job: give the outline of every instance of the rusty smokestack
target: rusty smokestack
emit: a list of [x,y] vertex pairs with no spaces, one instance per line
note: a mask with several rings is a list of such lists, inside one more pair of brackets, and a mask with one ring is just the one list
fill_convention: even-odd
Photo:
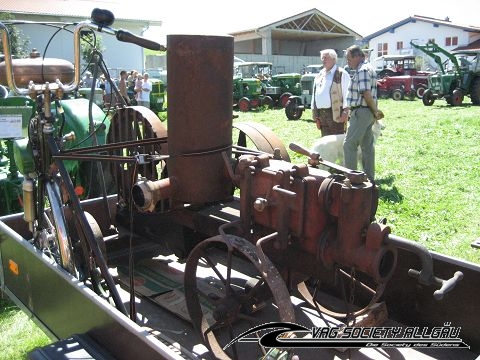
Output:
[[196,204],[223,200],[230,196],[232,185],[222,155],[223,150],[231,158],[232,132],[233,59],[233,36],[179,35],[168,35],[167,40],[168,108],[168,146],[170,158],[168,162],[169,176],[174,184],[173,200]]

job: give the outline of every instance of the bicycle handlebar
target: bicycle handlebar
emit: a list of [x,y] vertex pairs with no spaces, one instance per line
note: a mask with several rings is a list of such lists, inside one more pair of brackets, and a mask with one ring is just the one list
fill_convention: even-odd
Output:
[[124,42],[132,43],[151,50],[160,51],[165,51],[166,47],[158,43],[148,39],[141,37],[135,35],[123,29],[116,30],[116,36],[117,40]]
[[[148,39],[133,34],[128,31],[121,29],[115,29],[109,26],[114,22],[113,14],[109,11],[96,8],[92,12],[92,19],[79,22],[75,27],[73,32],[74,38],[74,79],[72,83],[64,85],[58,79],[55,84],[48,84],[50,90],[62,89],[66,93],[74,91],[78,86],[80,82],[80,72],[81,50],[80,43],[82,30],[87,28],[97,32],[101,32],[116,36],[118,41],[130,43],[146,48],[157,51],[163,51],[167,49],[158,43]],[[0,21],[0,26],[1,40],[4,45],[5,67],[8,88],[21,95],[26,95],[33,91],[42,91],[46,89],[47,84],[34,84],[30,84],[28,88],[18,88],[14,80],[11,49],[10,48],[10,39],[8,30],[4,24]]]

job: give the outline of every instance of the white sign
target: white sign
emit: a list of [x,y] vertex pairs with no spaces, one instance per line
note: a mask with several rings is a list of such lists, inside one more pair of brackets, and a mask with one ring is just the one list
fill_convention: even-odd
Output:
[[10,138],[22,138],[22,114],[0,114],[0,137],[5,139]]

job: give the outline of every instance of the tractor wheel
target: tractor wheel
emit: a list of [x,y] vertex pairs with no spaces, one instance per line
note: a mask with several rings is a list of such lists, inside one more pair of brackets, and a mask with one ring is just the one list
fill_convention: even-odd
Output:
[[423,99],[423,95],[426,89],[424,86],[420,85],[421,86],[418,86],[416,90],[416,94],[417,98],[421,99],[422,97]]
[[472,104],[476,105],[480,105],[480,77],[477,77],[473,80],[470,92],[470,95]]
[[9,92],[8,91],[4,86],[0,85],[0,98],[7,98]]
[[279,103],[283,109],[284,108],[285,108],[287,103],[289,99],[292,95],[291,93],[287,92],[281,95],[279,99]]
[[285,113],[288,119],[291,120],[299,120],[303,113],[303,108],[299,107],[296,100],[294,99],[289,99],[285,107]]
[[462,90],[458,89],[455,89],[452,94],[451,99],[451,105],[454,106],[459,106],[462,104],[464,97]]
[[249,99],[245,97],[242,97],[238,102],[238,107],[241,112],[246,112],[250,111],[251,107],[251,104]]
[[422,99],[423,103],[426,106],[432,106],[435,100],[433,93],[431,89],[426,89],[423,95]]
[[272,109],[274,105],[274,103],[273,99],[269,96],[264,96],[261,102],[261,105],[266,107],[268,109]]
[[378,89],[377,92],[378,98],[386,99],[390,96],[388,96],[388,92],[384,90],[380,89]]
[[404,96],[404,92],[400,89],[394,89],[392,93],[392,98],[396,101],[398,101],[403,100]]

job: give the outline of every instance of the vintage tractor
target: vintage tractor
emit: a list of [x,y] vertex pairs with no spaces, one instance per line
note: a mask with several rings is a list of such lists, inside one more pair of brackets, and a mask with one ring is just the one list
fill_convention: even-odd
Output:
[[417,69],[416,58],[414,55],[385,55],[375,59],[372,62],[376,68],[377,74],[377,78],[381,79],[382,78],[388,76],[390,77],[407,75],[423,77],[426,81],[427,76],[433,72],[427,71],[422,71]]
[[262,95],[266,97],[264,101],[270,103],[270,100],[273,100],[270,106],[279,106],[284,108],[289,97],[293,95],[300,95],[300,82],[301,74],[295,73],[278,74],[274,75],[272,73],[272,68],[273,64],[269,62],[245,62],[236,64],[235,70],[236,74],[240,74],[244,77],[257,78],[262,82]]
[[150,94],[150,108],[153,112],[157,113],[163,111],[164,109],[166,91],[166,87],[163,81],[159,79],[150,78],[152,85],[152,90]]
[[270,97],[262,95],[262,85],[261,81],[257,78],[244,78],[238,74],[233,77],[233,106],[238,108],[238,110],[243,112],[247,112],[260,106],[264,106],[269,107],[273,106],[273,101]]
[[[413,82],[413,77],[408,75],[404,75],[402,76],[392,76],[394,77],[387,76],[377,80],[377,93],[379,98],[392,98],[397,101],[402,100],[405,98],[412,100],[416,98],[418,89],[415,89],[415,86]],[[421,88],[426,89],[426,83],[425,86]]]
[[[431,42],[421,45],[410,42],[414,48],[418,49],[434,59],[439,68],[438,72],[428,76],[428,86],[423,95],[422,100],[425,106],[431,106],[436,99],[445,99],[447,103],[453,106],[458,106],[462,104],[465,96],[469,96],[473,105],[480,105],[480,65],[477,59],[480,52],[473,50],[467,50],[450,52],[442,48],[435,43]],[[448,59],[443,61],[441,55]]]
[[323,66],[314,65],[313,69],[318,72],[314,72],[310,71],[301,76],[300,85],[301,95],[293,95],[289,97],[287,102],[285,106],[285,114],[289,120],[298,120],[302,115],[304,110],[310,107],[311,105],[313,93],[313,86],[315,78],[316,77]]
[[301,87],[301,81],[302,75],[298,73],[286,73],[284,74],[279,74],[273,75],[268,83],[265,88],[266,94],[272,97],[272,98],[277,105],[282,108],[285,108],[288,101],[291,96],[300,96],[302,92]]
[[[435,299],[440,300],[462,279],[463,274],[442,268],[448,281],[434,275],[432,256],[423,246],[392,234],[385,220],[377,221],[378,188],[363,173],[323,161],[319,154],[311,153],[292,143],[289,148],[308,157],[308,164],[292,164],[283,155],[287,149],[275,138],[257,132],[259,149],[236,147],[232,141],[233,38],[228,36],[168,35],[168,74],[174,79],[169,86],[168,131],[151,110],[141,107],[121,107],[112,117],[106,144],[69,151],[62,148],[62,138],[57,136],[58,124],[39,109],[48,110],[50,102],[43,102],[32,119],[29,136],[37,155],[32,156],[35,172],[27,174],[31,187],[25,187],[26,209],[24,216],[0,222],[0,244],[3,288],[33,313],[53,335],[64,340],[74,334],[90,339],[90,348],[118,359],[180,359],[179,355],[159,341],[178,337],[176,350],[194,357],[226,359],[257,359],[266,356],[266,348],[255,337],[246,342],[235,342],[243,333],[267,322],[315,324],[313,318],[325,324],[372,326],[386,319],[386,306],[379,301],[389,287],[397,289],[395,293],[412,295],[400,301],[394,295],[393,305],[407,307],[410,315],[431,307],[433,287]],[[110,162],[117,190],[117,195],[80,203],[64,165],[65,159],[76,158]],[[118,39],[157,49],[160,45],[111,28],[113,14],[95,9],[91,20],[75,25],[74,35],[89,29],[117,35]],[[408,251],[407,260],[420,260],[400,269],[401,277],[391,282],[403,251]],[[303,357],[299,349],[301,359],[326,358],[323,348]],[[74,82],[52,90],[73,91],[79,78],[77,69]],[[37,83],[31,90],[48,97],[51,90]],[[306,312],[295,311],[297,300],[305,304]],[[426,292],[428,296],[427,306],[416,298]],[[41,208],[43,198],[49,200],[50,209]],[[316,165],[326,165],[332,172],[320,169]],[[60,343],[52,348],[65,349],[67,345]],[[197,339],[204,345],[199,350]]]

